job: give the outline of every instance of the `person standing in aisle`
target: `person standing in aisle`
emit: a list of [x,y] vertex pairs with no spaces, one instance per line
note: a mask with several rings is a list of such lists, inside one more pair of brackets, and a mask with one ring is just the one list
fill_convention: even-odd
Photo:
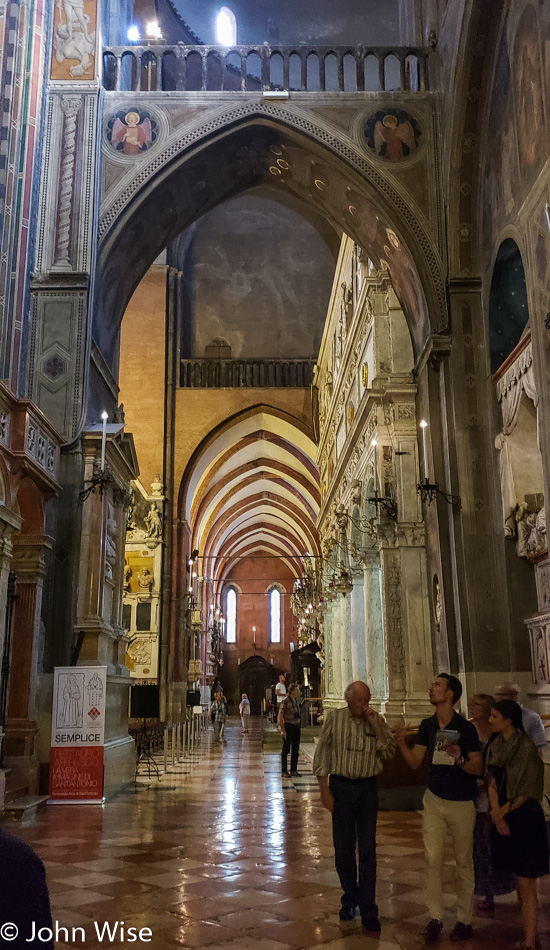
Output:
[[250,712],[250,702],[246,693],[243,693],[239,707],[239,712],[241,719],[243,734],[248,736],[249,732]]
[[[299,687],[296,683],[289,687],[288,695],[279,705],[278,724],[283,740],[281,759],[281,773],[283,777],[298,776],[299,774],[297,770],[301,732],[301,718],[299,700]],[[289,750],[291,755],[290,774],[288,770],[288,756]]]
[[314,757],[313,770],[319,783],[322,805],[332,813],[335,863],[342,889],[340,920],[354,920],[358,904],[364,929],[378,934],[381,928],[376,901],[376,830],[378,810],[378,789],[376,776],[382,771],[384,761],[392,758],[396,748],[392,733],[385,721],[370,705],[371,693],[366,683],[358,681],[348,685],[344,695],[348,706],[333,710],[325,720]]
[[429,691],[430,702],[435,708],[435,715],[421,721],[415,745],[410,749],[406,744],[407,727],[403,725],[396,730],[396,740],[405,761],[414,769],[418,768],[428,751],[431,760],[429,784],[423,798],[423,834],[427,865],[426,901],[430,918],[424,932],[424,939],[428,944],[437,942],[443,929],[442,914],[442,876],[443,854],[447,832],[451,834],[458,878],[457,921],[449,936],[452,943],[470,939],[472,935],[473,896],[475,884],[473,860],[473,834],[476,814],[474,802],[477,795],[477,777],[481,775],[483,767],[480,742],[474,725],[454,711],[454,707],[462,695],[462,684],[458,678],[448,673],[441,673],[434,679]]

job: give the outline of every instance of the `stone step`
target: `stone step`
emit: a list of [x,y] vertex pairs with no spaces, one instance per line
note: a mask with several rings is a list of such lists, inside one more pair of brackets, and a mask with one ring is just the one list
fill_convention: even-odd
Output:
[[4,817],[22,821],[32,818],[38,813],[46,810],[46,805],[49,795],[25,795],[12,801],[4,803]]

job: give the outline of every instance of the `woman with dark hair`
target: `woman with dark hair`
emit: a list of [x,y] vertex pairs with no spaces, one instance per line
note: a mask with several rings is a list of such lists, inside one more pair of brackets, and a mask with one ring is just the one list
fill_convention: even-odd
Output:
[[[478,898],[477,909],[489,911],[494,910],[494,898],[514,891],[516,887],[515,875],[493,862],[491,840],[492,823],[486,781],[482,777],[478,781],[478,793],[475,801],[476,815],[474,830],[474,845],[473,852],[475,879],[475,894]],[[496,737],[489,720],[494,703],[494,699],[490,694],[478,693],[472,696],[468,704],[472,724],[476,727],[484,761],[489,744]]]
[[494,829],[493,860],[517,875],[517,886],[525,937],[517,946],[521,950],[533,950],[537,945],[537,900],[536,879],[547,874],[549,870],[549,855],[545,821],[540,802],[543,796],[544,768],[536,747],[523,730],[521,707],[513,699],[494,703],[489,721],[496,736],[487,749],[486,765],[489,777],[489,798]]

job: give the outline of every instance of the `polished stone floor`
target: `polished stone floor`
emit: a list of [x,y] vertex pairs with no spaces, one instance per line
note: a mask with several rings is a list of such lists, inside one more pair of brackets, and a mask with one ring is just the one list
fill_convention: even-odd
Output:
[[[159,781],[145,779],[101,808],[92,806],[51,807],[30,824],[9,827],[32,845],[45,862],[54,916],[62,928],[83,927],[87,941],[69,931],[68,946],[105,947],[109,939],[98,940],[93,923],[124,921],[126,927],[149,927],[153,933],[152,942],[124,946],[221,950],[297,950],[322,946],[324,950],[412,950],[423,946],[421,935],[425,919],[422,896],[424,862],[418,814],[381,812],[378,827],[378,899],[382,923],[381,938],[367,936],[357,921],[341,925],[338,914],[340,892],[333,864],[330,817],[321,807],[316,783],[306,758],[300,761],[301,778],[281,781],[278,755],[261,753],[260,720],[253,720],[252,735],[243,738],[236,723],[228,724],[226,745],[212,747],[210,737],[202,743],[200,752]],[[512,946],[521,935],[515,898],[500,899],[494,914],[475,917],[475,938],[468,946],[497,950]],[[541,885],[543,950],[550,950],[550,884],[547,878]],[[453,867],[450,858],[445,868],[448,911],[445,933],[453,926]],[[444,935],[439,945],[444,950],[452,947]],[[121,945],[117,934],[111,946]]]

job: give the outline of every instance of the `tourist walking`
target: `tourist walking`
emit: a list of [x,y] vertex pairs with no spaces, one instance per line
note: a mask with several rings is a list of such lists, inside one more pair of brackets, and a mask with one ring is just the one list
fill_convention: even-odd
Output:
[[216,692],[211,707],[210,713],[214,731],[214,742],[222,742],[221,729],[225,722],[226,715],[225,708],[225,704],[223,701],[221,692]]
[[381,930],[376,899],[376,831],[378,807],[378,789],[376,776],[382,769],[384,762],[395,754],[395,740],[385,721],[370,705],[371,693],[366,683],[358,681],[348,686],[344,695],[348,706],[330,712],[326,717],[314,756],[313,769],[320,787],[322,804],[332,815],[335,864],[342,888],[340,920],[353,920],[358,905],[363,925],[368,931],[377,933]]
[[[492,852],[492,825],[486,778],[477,779],[478,791],[475,801],[476,817],[474,829],[473,852],[475,883],[475,895],[480,898],[477,905],[479,910],[492,910],[494,906],[494,898],[514,891],[516,886],[515,876],[493,861]],[[484,759],[489,741],[495,737],[490,720],[494,699],[490,694],[477,693],[473,695],[468,704],[472,723],[476,729]]]
[[250,702],[246,693],[243,693],[239,707],[239,712],[241,719],[243,734],[247,735],[249,733],[250,711]]
[[[278,719],[278,724],[283,741],[281,756],[281,773],[283,777],[298,776],[298,762],[301,732],[301,717],[299,699],[300,693],[298,684],[292,684],[289,688],[288,695],[279,706]],[[289,751],[291,756],[290,773],[288,771],[288,757]]]
[[494,703],[490,719],[496,738],[487,748],[486,764],[489,780],[489,798],[494,829],[493,844],[494,860],[517,876],[517,885],[525,940],[519,945],[522,950],[534,950],[537,945],[537,927],[538,907],[536,879],[549,873],[548,840],[544,815],[540,802],[543,796],[544,767],[536,747],[524,730],[521,705],[511,699]]
[[474,803],[477,793],[477,778],[482,772],[482,761],[480,744],[475,726],[455,711],[454,707],[462,695],[462,685],[457,677],[441,672],[434,680],[429,691],[430,701],[435,708],[435,714],[421,722],[415,745],[410,749],[406,744],[407,727],[403,726],[396,730],[396,737],[401,753],[411,768],[418,768],[428,751],[430,758],[429,784],[423,799],[423,835],[427,866],[426,901],[430,918],[424,932],[426,943],[437,942],[442,930],[442,874],[443,854],[447,832],[451,834],[458,879],[457,894],[457,921],[450,935],[450,940],[455,943],[472,937],[472,910],[474,887],[473,848],[473,833],[476,813]]

